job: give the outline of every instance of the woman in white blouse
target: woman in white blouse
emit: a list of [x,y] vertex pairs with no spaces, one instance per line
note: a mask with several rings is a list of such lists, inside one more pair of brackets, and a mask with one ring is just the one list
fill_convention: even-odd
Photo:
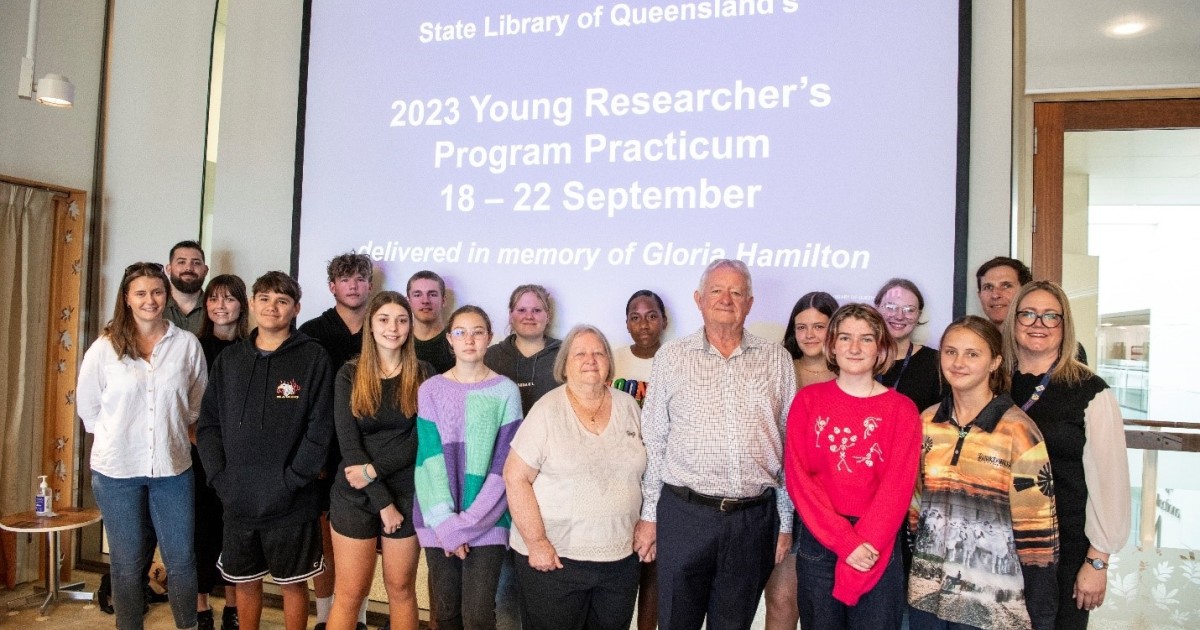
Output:
[[554,377],[565,384],[546,394],[532,407],[514,439],[504,470],[509,506],[515,526],[510,539],[522,595],[525,630],[556,630],[561,628],[628,629],[638,589],[639,559],[633,551],[633,533],[641,505],[640,481],[647,462],[641,438],[639,407],[632,396],[608,386],[611,375],[611,347],[602,333],[591,325],[579,325],[569,331],[554,364]]
[[170,603],[177,629],[196,628],[197,575],[193,545],[193,479],[188,428],[196,421],[208,374],[198,338],[163,319],[169,281],[160,264],[137,262],[124,270],[113,318],[86,353],[81,366],[77,388],[77,411],[87,431],[95,436],[91,453],[92,487],[108,536],[116,625],[121,630],[140,630],[143,626],[142,572],[153,552],[151,527],[159,542],[171,589]]

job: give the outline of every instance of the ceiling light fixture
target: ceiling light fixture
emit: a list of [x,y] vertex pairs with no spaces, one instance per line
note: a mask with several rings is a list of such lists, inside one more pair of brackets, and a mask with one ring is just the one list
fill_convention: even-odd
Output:
[[1104,33],[1109,37],[1117,39],[1122,39],[1135,37],[1146,34],[1151,30],[1151,23],[1137,15],[1126,15],[1111,21],[1104,27]]
[[26,53],[22,59],[19,76],[18,97],[32,100],[36,91],[38,103],[54,107],[69,108],[73,106],[75,87],[66,76],[50,72],[34,84],[34,54],[36,46],[38,15],[38,0],[30,0],[30,10],[28,24]]

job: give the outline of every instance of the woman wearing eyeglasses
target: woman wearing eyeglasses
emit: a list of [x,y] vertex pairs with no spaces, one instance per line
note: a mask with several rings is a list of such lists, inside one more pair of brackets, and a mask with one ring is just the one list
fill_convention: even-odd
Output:
[[1060,559],[1058,567],[1059,604],[1055,629],[1064,630],[1087,628],[1089,612],[1104,603],[1109,555],[1122,549],[1129,536],[1131,525],[1129,479],[1124,431],[1119,406],[1107,384],[1069,351],[1077,346],[1069,301],[1061,288],[1053,282],[1036,281],[1021,287],[1003,325],[1005,366],[1013,375],[1011,394],[1015,403],[1033,419],[1044,436],[1052,468],[1060,538]]
[[157,536],[171,586],[171,606],[176,628],[196,628],[197,575],[193,542],[194,526],[193,477],[188,428],[196,422],[207,380],[204,355],[198,338],[162,318],[170,283],[160,264],[137,262],[126,269],[120,284],[113,317],[83,357],[77,385],[77,411],[87,431],[95,436],[91,454],[92,486],[108,535],[116,626],[122,630],[136,630],[143,627],[143,580],[145,568],[154,550],[149,530]]
[[880,382],[904,395],[914,402],[920,411],[942,401],[942,394],[938,350],[915,343],[913,336],[916,327],[924,322],[919,321],[924,307],[924,299],[918,287],[911,281],[901,278],[892,278],[885,283],[876,294],[874,302],[876,308],[885,320],[888,332],[896,342],[897,349],[895,362],[889,370],[880,377]]
[[450,318],[447,335],[456,360],[454,367],[425,381],[418,390],[417,454],[415,474],[416,500],[413,518],[420,546],[425,548],[437,627],[492,630],[496,625],[495,597],[501,568],[509,544],[510,520],[502,471],[513,438],[523,417],[520,392],[512,380],[493,371],[484,362],[492,336],[491,320],[480,307],[469,305],[457,309]]

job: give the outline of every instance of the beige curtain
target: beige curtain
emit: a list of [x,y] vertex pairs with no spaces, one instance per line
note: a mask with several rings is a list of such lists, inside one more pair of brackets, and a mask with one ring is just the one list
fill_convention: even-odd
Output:
[[[9,514],[32,509],[38,474],[51,472],[41,470],[47,337],[50,291],[50,276],[55,203],[50,192],[0,182],[0,354],[0,507],[0,513]],[[8,537],[0,547],[0,565],[4,581],[24,582],[37,578],[36,545],[31,550],[23,537]]]

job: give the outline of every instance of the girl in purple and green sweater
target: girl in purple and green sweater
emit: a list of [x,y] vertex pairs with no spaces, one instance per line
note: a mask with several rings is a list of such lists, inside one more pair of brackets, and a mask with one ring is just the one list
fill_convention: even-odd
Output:
[[425,549],[437,626],[443,630],[495,628],[495,595],[500,568],[509,543],[510,520],[501,472],[512,439],[522,419],[521,397],[516,384],[486,367],[483,360],[492,336],[490,319],[482,309],[468,305],[455,310],[448,326],[448,338],[456,358],[455,367],[422,383],[418,395],[418,447],[415,480],[417,498],[413,516],[419,544]]

